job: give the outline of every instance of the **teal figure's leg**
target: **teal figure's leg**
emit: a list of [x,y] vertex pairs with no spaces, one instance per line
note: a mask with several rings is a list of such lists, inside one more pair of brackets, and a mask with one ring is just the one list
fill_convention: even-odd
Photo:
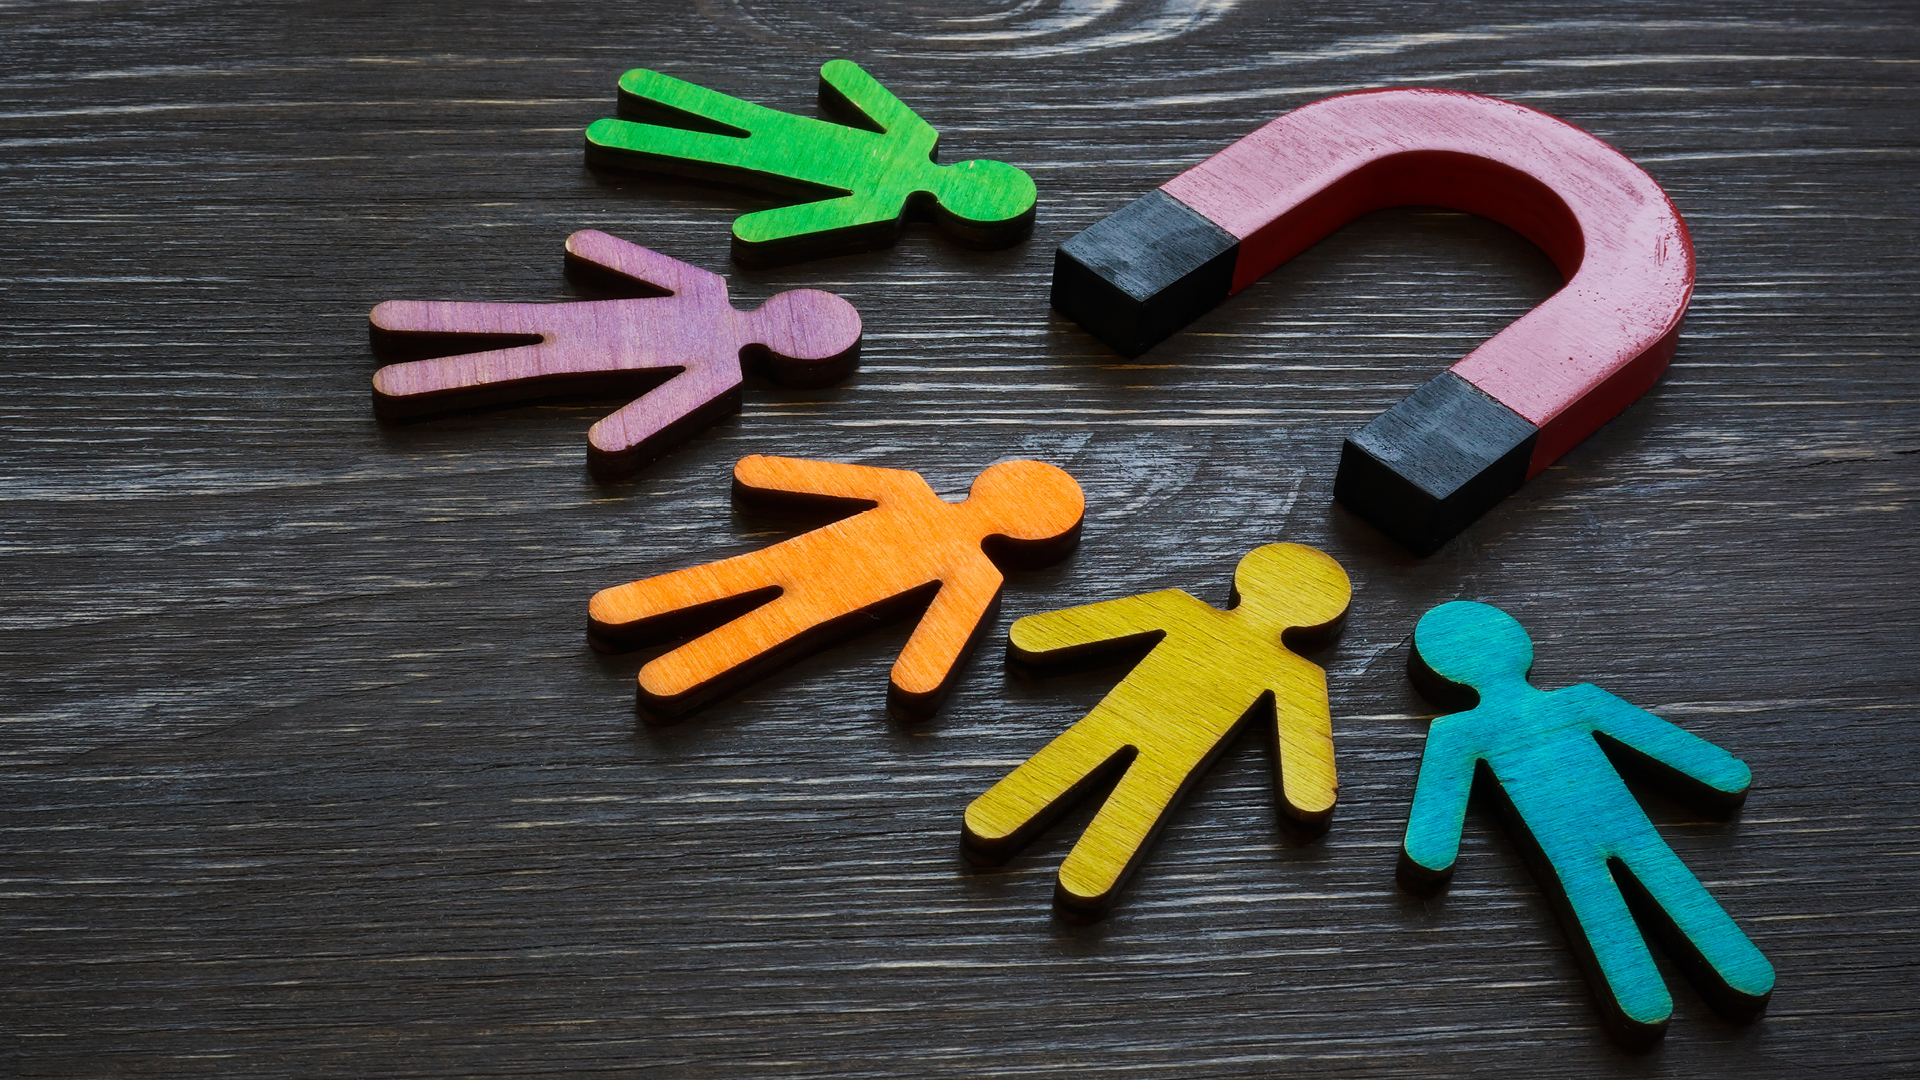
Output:
[[1548,852],[1566,907],[1563,920],[1617,1038],[1631,1045],[1646,1045],[1663,1037],[1673,1003],[1646,943],[1601,852],[1583,844],[1570,851]]
[[1751,1018],[1765,1007],[1776,979],[1772,965],[1657,834],[1636,841],[1624,857],[1623,890],[1641,920],[1710,1003],[1724,1015],[1734,1019]]

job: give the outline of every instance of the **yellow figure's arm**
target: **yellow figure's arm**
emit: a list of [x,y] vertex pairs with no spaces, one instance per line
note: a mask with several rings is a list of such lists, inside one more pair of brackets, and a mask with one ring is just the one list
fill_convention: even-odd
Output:
[[1337,795],[1337,777],[1331,728],[1329,695],[1324,670],[1308,661],[1289,654],[1283,656],[1273,684],[1275,714],[1276,786],[1281,812],[1311,831],[1323,830],[1330,821]]
[[1163,635],[1192,605],[1206,606],[1182,590],[1173,589],[1024,617],[1014,622],[1009,632],[1009,660],[1033,666],[1066,663],[1140,644],[1149,636]]

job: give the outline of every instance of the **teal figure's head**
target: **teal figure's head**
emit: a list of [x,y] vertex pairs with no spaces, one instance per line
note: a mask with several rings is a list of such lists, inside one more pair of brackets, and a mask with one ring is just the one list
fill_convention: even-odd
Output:
[[938,167],[932,193],[951,225],[989,227],[995,234],[1030,224],[1037,197],[1037,188],[1029,175],[1016,167],[995,160],[975,159]]
[[1408,673],[1422,693],[1437,704],[1456,709],[1473,707],[1479,699],[1502,688],[1524,687],[1534,656],[1531,638],[1517,620],[1494,606],[1476,602],[1454,601],[1433,608],[1420,619],[1415,629]]

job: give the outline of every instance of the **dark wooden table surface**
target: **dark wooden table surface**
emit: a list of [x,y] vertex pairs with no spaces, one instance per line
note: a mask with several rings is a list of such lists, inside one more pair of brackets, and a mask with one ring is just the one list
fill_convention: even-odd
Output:
[[[5,689],[0,766],[0,1072],[20,1076],[1238,1076],[1888,1077],[1920,1066],[1918,569],[1920,19],[1911,2],[1238,4],[1233,0],[593,3],[19,3],[0,7]],[[1280,112],[1341,90],[1400,83],[1476,90],[1546,109],[1612,142],[1662,182],[1694,230],[1700,282],[1673,368],[1642,401],[1434,556],[1414,560],[1329,500],[1340,439],[1557,287],[1543,255],[1489,221],[1413,208],[1363,218],[1133,364],[1121,362],[1045,304],[1054,245]],[[1728,748],[1753,766],[1754,795],[1733,823],[1648,794],[1649,814],[1779,969],[1772,1008],[1748,1027],[1722,1022],[1678,976],[1670,1036],[1644,1056],[1610,1044],[1560,929],[1494,817],[1471,813],[1455,887],[1429,902],[1396,891],[1392,873],[1430,710],[1403,676],[1413,620],[1453,597],[1502,604],[1535,633],[1540,686],[1593,681]],[[1054,829],[1001,873],[969,871],[956,850],[965,803],[1094,704],[1115,673],[1013,681],[998,648],[1008,617],[1176,585],[1220,604],[1239,555],[1276,539],[1322,547],[1353,575],[1355,608],[1328,666],[1343,787],[1332,832],[1300,847],[1277,831],[1264,747],[1248,736],[1197,787],[1108,921],[1075,927],[1050,913],[1052,875],[1085,814]],[[635,723],[632,657],[587,650],[584,601],[596,589],[764,545],[785,533],[731,510],[727,470],[749,452],[910,467],[953,496],[988,462],[1031,455],[1073,471],[1091,503],[1083,548],[1061,567],[1013,576],[999,626],[933,722],[902,728],[882,708],[900,625],[826,651],[668,730]],[[738,298],[816,286],[851,298],[867,320],[862,368],[845,387],[801,393],[753,383],[744,412],[623,484],[586,476],[584,430],[605,402],[518,408],[390,430],[371,417],[366,312],[384,298],[563,301],[562,239],[592,226],[729,274]],[[756,197],[682,182],[605,182],[582,169],[581,129],[612,110],[618,74],[638,65],[809,114],[818,64],[853,57],[945,133],[944,160],[995,156],[1031,170],[1043,199],[1033,240],[1002,252],[965,251],[918,225],[893,249],[755,273],[729,266],[726,228]]]

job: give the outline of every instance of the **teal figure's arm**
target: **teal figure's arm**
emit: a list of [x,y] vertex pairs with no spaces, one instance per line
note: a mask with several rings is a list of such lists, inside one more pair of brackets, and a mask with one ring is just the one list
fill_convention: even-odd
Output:
[[1423,755],[1397,875],[1402,883],[1415,891],[1431,891],[1450,878],[1457,856],[1476,764],[1480,759],[1464,737],[1469,727],[1455,716],[1438,717],[1432,724]]
[[1572,697],[1603,741],[1631,752],[1626,761],[1616,762],[1676,789],[1682,795],[1706,807],[1731,811],[1744,801],[1753,777],[1745,763],[1716,745],[1589,683],[1549,694],[1553,698]]

